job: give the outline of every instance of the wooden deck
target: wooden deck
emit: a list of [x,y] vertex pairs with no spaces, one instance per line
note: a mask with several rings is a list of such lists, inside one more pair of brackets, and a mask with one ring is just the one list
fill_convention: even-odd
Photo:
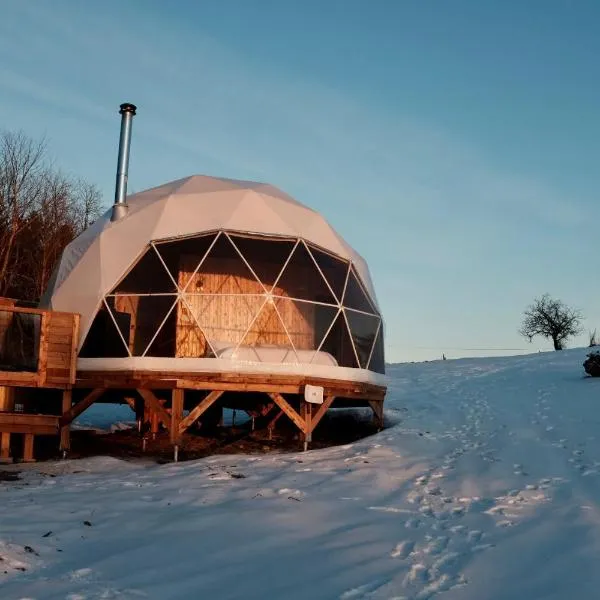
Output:
[[[34,439],[36,435],[61,435],[61,441],[66,449],[68,445],[68,430],[61,430],[59,413],[70,397],[70,391],[76,379],[76,351],[79,333],[79,315],[17,306],[15,301],[0,297],[0,460],[6,461],[11,458],[11,435],[24,435],[22,460],[34,460]],[[32,400],[31,390],[51,390],[52,394],[44,396],[44,401]]]
[[79,315],[68,313],[29,308],[17,307],[4,298],[0,306],[0,386],[53,388],[62,389],[70,387],[75,383],[76,371],[76,363],[75,356],[79,332]]
[[122,371],[78,371],[75,386],[79,388],[132,389],[162,389],[215,390],[219,391],[303,394],[306,385],[320,386],[324,388],[324,395],[367,400],[383,400],[386,392],[385,387],[367,383],[305,376],[216,372],[212,373],[156,371],[136,370],[124,370]]
[[[127,401],[136,413],[139,429],[155,437],[161,428],[168,430],[176,454],[184,433],[210,410],[214,420],[215,408],[222,415],[223,406],[245,410],[254,419],[258,419],[271,432],[284,414],[298,428],[305,450],[312,439],[312,434],[327,410],[334,405],[343,406],[363,405],[371,408],[377,425],[383,428],[383,407],[386,391],[385,387],[368,383],[300,376],[230,373],[204,373],[130,370],[126,371],[78,371],[74,392],[87,392],[73,407],[68,415],[63,415],[62,424],[66,425],[89,406],[107,396],[112,400],[115,389],[128,394]],[[322,401],[310,402],[305,398],[306,386],[321,388]],[[185,409],[189,413],[184,417]]]
[[[142,445],[146,436],[157,436],[161,430],[168,432],[176,456],[185,432],[200,420],[218,418],[224,407],[233,407],[246,412],[271,433],[282,416],[286,416],[297,428],[305,449],[311,441],[313,432],[328,409],[334,406],[370,406],[378,426],[383,426],[383,404],[387,388],[373,384],[315,377],[263,374],[178,372],[133,370],[113,371],[76,371],[76,355],[79,332],[79,316],[75,314],[20,307],[5,299],[0,299],[0,461],[11,457],[11,435],[24,435],[23,460],[33,460],[34,436],[39,435],[60,435],[60,447],[65,453],[70,447],[69,425],[84,411],[97,401],[126,402],[135,410]],[[314,386],[322,391],[322,397],[310,403],[305,396],[306,386]]]

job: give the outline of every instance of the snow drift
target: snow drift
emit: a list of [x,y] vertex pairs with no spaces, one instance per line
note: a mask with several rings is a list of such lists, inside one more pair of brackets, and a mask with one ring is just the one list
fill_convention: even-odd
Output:
[[386,417],[392,426],[376,436],[351,445],[306,453],[224,457],[161,466],[102,458],[41,464],[23,472],[21,481],[0,482],[0,597],[7,599],[157,598],[162,600],[195,598],[370,599],[536,599],[595,598],[600,588],[600,433],[600,380],[583,377],[584,349],[501,359],[475,359],[392,366]]

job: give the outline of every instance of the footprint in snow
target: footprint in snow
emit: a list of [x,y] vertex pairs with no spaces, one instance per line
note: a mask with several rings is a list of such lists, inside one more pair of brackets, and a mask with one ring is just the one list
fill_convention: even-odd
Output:
[[423,549],[423,553],[430,555],[438,555],[442,553],[446,548],[449,542],[449,538],[445,536],[439,536],[430,541]]
[[93,570],[90,568],[82,568],[69,572],[66,577],[72,581],[89,581],[93,574]]
[[415,529],[420,527],[421,525],[421,520],[417,518],[411,518],[406,520],[405,524],[405,528],[411,529]]
[[413,541],[404,541],[397,544],[394,549],[390,555],[393,558],[405,559],[410,555],[414,548],[415,544]]

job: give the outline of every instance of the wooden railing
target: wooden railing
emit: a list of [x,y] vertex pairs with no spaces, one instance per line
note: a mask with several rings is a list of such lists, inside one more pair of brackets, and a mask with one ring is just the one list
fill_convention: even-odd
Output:
[[8,300],[0,299],[0,386],[46,387],[61,388],[68,388],[75,382],[76,368],[76,354],[79,330],[79,315],[75,314],[31,308],[18,307]]

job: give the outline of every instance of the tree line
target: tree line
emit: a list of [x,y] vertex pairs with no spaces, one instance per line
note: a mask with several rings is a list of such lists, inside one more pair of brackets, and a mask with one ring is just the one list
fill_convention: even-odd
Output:
[[[55,167],[49,159],[46,140],[33,140],[22,132],[0,131],[0,296],[36,303],[43,293],[66,245],[98,218],[103,211],[101,193],[95,185],[76,177],[70,176]],[[552,340],[555,350],[562,350],[569,338],[582,332],[582,316],[581,312],[546,294],[535,300],[524,312],[520,333],[530,341],[537,335]],[[595,330],[590,336],[590,346],[597,345]]]
[[54,166],[49,158],[46,140],[35,140],[20,132],[1,131],[0,136],[0,296],[33,302],[37,302],[44,291],[65,246],[93,222],[102,213],[102,202],[101,193],[95,185],[66,174]]

